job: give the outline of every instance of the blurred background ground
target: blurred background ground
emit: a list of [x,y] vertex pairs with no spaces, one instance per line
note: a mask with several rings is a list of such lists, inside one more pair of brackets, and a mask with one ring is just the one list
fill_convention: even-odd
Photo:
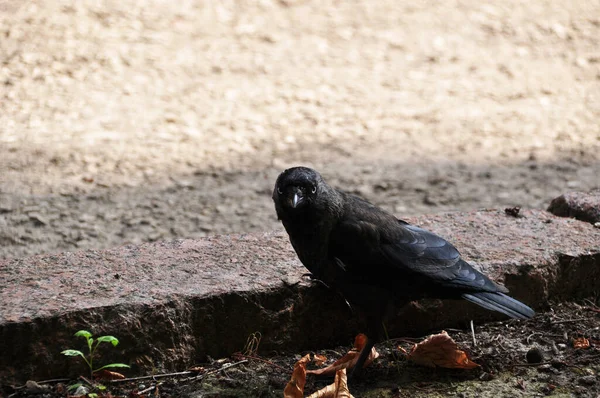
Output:
[[515,1],[487,4],[472,0],[439,2],[270,0],[242,1],[32,1],[0,0],[0,258],[212,234],[271,230],[279,227],[269,198],[275,178],[284,167],[301,164],[316,167],[335,186],[358,193],[401,216],[444,211],[510,206],[545,208],[553,197],[570,190],[587,190],[600,185],[600,6],[599,2]]

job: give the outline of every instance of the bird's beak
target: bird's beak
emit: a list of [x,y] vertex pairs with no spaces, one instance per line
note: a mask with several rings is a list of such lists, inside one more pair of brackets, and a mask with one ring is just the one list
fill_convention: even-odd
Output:
[[300,192],[296,192],[293,197],[292,200],[292,207],[295,208],[304,200],[304,198],[301,194]]

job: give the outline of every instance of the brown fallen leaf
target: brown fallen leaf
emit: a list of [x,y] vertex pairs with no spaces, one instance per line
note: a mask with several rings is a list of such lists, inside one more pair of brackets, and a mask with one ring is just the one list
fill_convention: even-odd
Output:
[[[362,350],[366,344],[367,340],[367,336],[361,333],[355,337],[354,348],[341,358],[336,361],[332,364],[325,368],[314,370],[308,370],[306,374],[323,375],[328,375],[337,374],[337,371],[354,367]],[[365,367],[371,364],[379,355],[374,346],[364,364]]]
[[290,380],[286,386],[284,390],[284,398],[303,398],[304,393],[304,389],[306,381],[306,367],[307,363],[311,361],[310,354],[307,354],[298,361],[296,363]]
[[573,347],[576,349],[583,349],[588,348],[590,347],[590,343],[588,339],[584,337],[578,337],[580,338],[575,338],[573,341]]
[[323,366],[323,365],[327,360],[327,358],[323,355],[316,354],[313,356],[313,360],[316,366]]
[[94,372],[94,378],[95,378],[99,380],[116,380],[125,379],[125,377],[123,374],[105,369],[104,369]]
[[206,369],[204,367],[200,366],[194,366],[196,367],[191,367],[187,369],[187,370],[191,372],[195,372],[199,374],[201,373],[205,373],[206,371]]
[[412,361],[420,365],[431,367],[436,367],[470,369],[480,366],[470,360],[465,352],[459,349],[457,345],[451,337],[443,330],[440,334],[432,335],[423,341],[413,346],[407,358]]
[[347,378],[346,369],[341,369],[336,372],[334,383],[333,383],[314,393],[307,398],[354,398],[351,394],[348,387],[347,382]]

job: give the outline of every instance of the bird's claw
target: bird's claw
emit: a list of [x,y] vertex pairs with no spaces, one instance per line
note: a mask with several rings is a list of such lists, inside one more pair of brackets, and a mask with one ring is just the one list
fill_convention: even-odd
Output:
[[330,288],[325,282],[318,278],[318,276],[313,273],[306,273],[301,276],[309,279],[311,283],[316,284],[322,285],[328,289]]
[[314,274],[309,272],[310,273],[305,273],[301,276],[304,278],[308,278],[312,280],[316,279],[316,276]]

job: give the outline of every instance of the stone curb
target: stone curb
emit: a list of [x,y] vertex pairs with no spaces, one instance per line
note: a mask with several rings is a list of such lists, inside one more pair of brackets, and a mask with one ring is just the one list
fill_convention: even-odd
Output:
[[[97,335],[112,334],[122,342],[118,347],[101,350],[99,361],[124,362],[133,366],[126,375],[147,374],[158,371],[182,370],[211,356],[217,358],[243,350],[249,336],[256,332],[261,333],[260,356],[283,352],[294,353],[352,342],[353,336],[362,329],[362,321],[354,317],[342,299],[322,286],[303,281],[304,268],[297,259],[284,232],[276,232],[146,244],[99,251],[91,250],[0,261],[0,381],[13,382],[82,374],[85,370],[79,361],[64,357],[59,353],[66,348],[83,349],[83,339],[72,337],[77,330],[86,329]],[[412,223],[434,231],[454,243],[466,259],[509,288],[513,296],[538,309],[553,301],[582,298],[591,295],[600,288],[600,229],[581,221],[557,217],[544,211],[522,210],[517,218],[496,210],[482,210],[468,213],[447,213],[408,219]],[[467,302],[426,300],[404,306],[387,324],[391,336],[421,335],[436,329],[465,326],[469,320],[502,319]]]
[[598,223],[597,226],[600,226],[600,188],[589,192],[570,192],[562,195],[552,200],[547,210],[555,215],[565,217],[571,217],[594,224]]

